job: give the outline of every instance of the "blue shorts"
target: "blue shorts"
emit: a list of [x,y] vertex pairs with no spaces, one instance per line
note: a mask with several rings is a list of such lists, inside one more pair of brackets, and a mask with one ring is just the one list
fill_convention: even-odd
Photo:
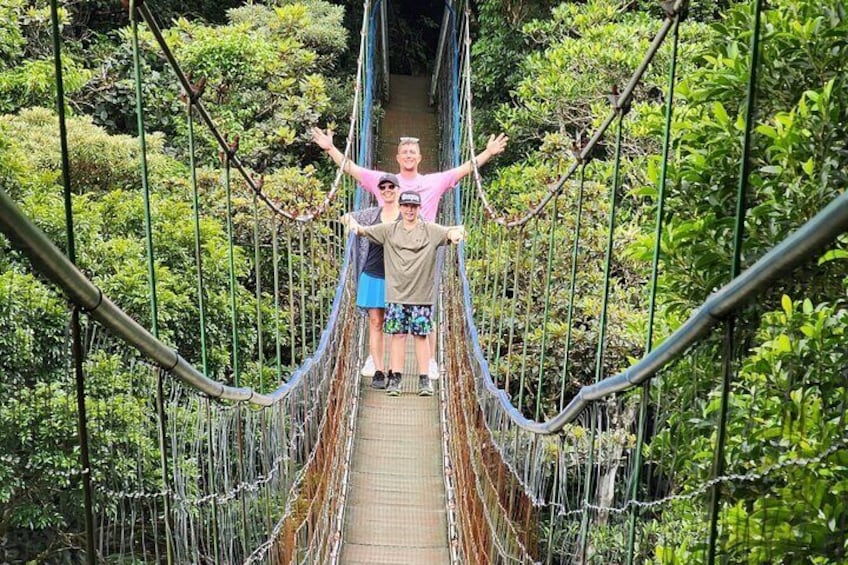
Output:
[[417,336],[427,336],[432,330],[432,305],[412,305],[393,303],[386,304],[386,312],[384,322],[384,332],[388,334],[411,334]]
[[385,279],[374,277],[363,272],[359,278],[357,291],[356,306],[364,309],[376,308],[385,309]]

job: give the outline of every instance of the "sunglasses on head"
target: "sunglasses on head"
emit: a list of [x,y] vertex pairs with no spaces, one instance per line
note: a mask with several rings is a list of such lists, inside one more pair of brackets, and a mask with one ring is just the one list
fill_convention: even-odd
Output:
[[378,187],[380,191],[384,191],[388,189],[395,189],[396,187],[394,184],[390,183],[383,183],[378,186]]
[[419,138],[415,137],[400,137],[400,142],[401,144],[410,143],[417,143],[419,142]]

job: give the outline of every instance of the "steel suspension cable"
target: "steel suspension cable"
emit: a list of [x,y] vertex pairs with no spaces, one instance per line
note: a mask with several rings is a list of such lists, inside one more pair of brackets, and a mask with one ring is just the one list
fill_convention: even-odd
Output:
[[[645,352],[650,353],[653,348],[653,339],[659,270],[659,261],[662,249],[662,235],[664,220],[669,157],[671,146],[671,128],[674,109],[674,96],[678,57],[680,14],[676,14],[672,33],[671,54],[669,65],[660,177],[658,182],[656,215],[654,237],[654,246],[652,256]],[[638,501],[643,459],[643,446],[646,436],[650,398],[651,380],[642,383],[641,395],[635,452],[634,471],[630,496],[632,500]],[[632,565],[634,558],[637,508],[635,504],[630,512],[627,552],[627,565]]]

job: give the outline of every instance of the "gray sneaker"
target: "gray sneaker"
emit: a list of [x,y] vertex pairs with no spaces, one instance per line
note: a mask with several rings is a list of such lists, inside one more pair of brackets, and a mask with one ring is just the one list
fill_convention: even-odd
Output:
[[371,383],[371,387],[375,389],[386,389],[387,385],[387,380],[385,374],[381,371],[377,370],[374,374]]
[[398,396],[401,394],[400,387],[401,378],[401,374],[390,372],[388,378],[388,382],[386,390],[388,396]]
[[429,376],[425,374],[426,375],[420,375],[419,377],[418,396],[433,396],[434,392]]

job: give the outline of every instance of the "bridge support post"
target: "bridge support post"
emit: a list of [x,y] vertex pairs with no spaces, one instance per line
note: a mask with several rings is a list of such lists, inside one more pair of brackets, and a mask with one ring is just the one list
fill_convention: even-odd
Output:
[[[757,76],[759,60],[760,24],[762,9],[762,0],[755,0],[750,49],[750,65],[745,113],[745,126],[738,186],[734,238],[733,261],[731,268],[730,279],[736,278],[741,270],[741,258],[746,210],[746,197],[751,166],[751,137],[756,97]],[[725,333],[723,349],[721,394],[721,404],[717,429],[717,436],[712,475],[713,480],[723,476],[725,471],[725,457],[726,429],[731,381],[734,375],[734,345],[736,317],[732,315],[725,321]],[[715,564],[718,539],[718,517],[720,508],[720,483],[714,482],[710,492],[710,513],[707,564],[711,565]]]

